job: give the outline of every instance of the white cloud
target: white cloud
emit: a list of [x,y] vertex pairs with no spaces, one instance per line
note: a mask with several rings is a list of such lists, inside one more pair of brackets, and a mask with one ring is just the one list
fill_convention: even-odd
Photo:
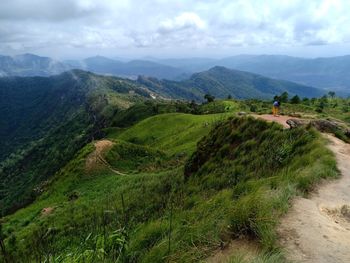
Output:
[[164,52],[182,54],[191,54],[195,51],[202,54],[230,52],[236,50],[248,53],[253,50],[273,51],[282,46],[285,50],[309,46],[317,46],[347,45],[350,40],[350,34],[348,30],[350,23],[348,12],[350,5],[349,0],[312,0],[308,1],[298,0],[291,1],[285,0],[210,0],[200,1],[194,0],[178,1],[156,0],[125,0],[121,1],[109,0],[30,0],[0,0],[0,53],[42,52],[64,55],[68,53],[98,53],[119,53],[152,55]]
[[191,12],[186,12],[179,15],[172,19],[167,19],[163,21],[160,22],[160,27],[158,28],[158,32],[165,34],[177,31],[189,29],[200,29],[200,30],[204,29],[206,25],[204,21],[195,13]]

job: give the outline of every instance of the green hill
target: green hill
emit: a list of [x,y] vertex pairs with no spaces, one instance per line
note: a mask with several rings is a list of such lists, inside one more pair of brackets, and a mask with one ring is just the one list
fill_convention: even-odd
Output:
[[141,77],[137,80],[146,86],[151,90],[157,93],[174,98],[202,100],[204,95],[208,93],[219,98],[225,98],[230,95],[235,98],[241,99],[254,98],[270,98],[285,91],[294,95],[296,94],[302,97],[318,97],[324,94],[322,91],[318,89],[286,81],[272,79],[258,75],[252,73],[229,69],[222,67],[214,67],[207,71],[194,74],[187,80],[179,81],[179,82],[164,80],[160,81],[156,79]]
[[[285,130],[277,124],[246,118],[229,118],[228,114],[198,115],[171,113],[150,117],[131,127],[109,135],[112,146],[100,153],[108,165],[95,159],[93,144],[88,144],[66,165],[57,173],[43,194],[32,204],[10,216],[4,218],[3,233],[9,258],[14,261],[20,258],[32,262],[43,260],[66,262],[163,262],[168,260],[174,262],[197,262],[209,256],[222,245],[239,236],[257,240],[262,252],[254,257],[283,259],[277,249],[274,227],[279,216],[287,210],[289,199],[297,192],[307,191],[320,177],[336,176],[335,161],[316,131],[308,129]],[[92,168],[86,169],[91,160],[95,164]],[[119,170],[127,175],[117,175],[114,170]],[[265,256],[263,251],[270,251]]]
[[0,192],[1,213],[14,210],[29,202],[45,188],[45,181],[74,156],[76,152],[94,137],[101,136],[101,129],[109,123],[117,112],[145,99],[149,98],[149,93],[129,81],[116,78],[98,76],[91,73],[80,71],[71,71],[54,77],[0,78],[0,113],[1,117],[0,124],[0,177],[1,181]]

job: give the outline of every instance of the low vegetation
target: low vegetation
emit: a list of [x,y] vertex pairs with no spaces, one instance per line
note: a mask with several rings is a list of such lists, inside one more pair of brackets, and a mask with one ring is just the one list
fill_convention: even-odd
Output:
[[[297,194],[306,194],[320,178],[335,177],[337,173],[333,156],[324,146],[324,141],[314,129],[301,129],[285,130],[279,125],[249,118],[230,118],[230,109],[225,108],[226,113],[203,115],[178,113],[162,114],[147,118],[130,127],[119,130],[107,130],[107,136],[115,145],[103,155],[112,168],[122,170],[126,176],[116,175],[107,165],[92,171],[86,171],[86,160],[94,149],[92,143],[86,146],[63,168],[57,173],[45,192],[32,204],[2,219],[1,239],[5,240],[3,258],[8,261],[35,262],[46,261],[65,262],[197,262],[204,259],[236,238],[254,240],[261,249],[256,262],[272,262],[283,259],[276,243],[275,227],[279,216],[287,211],[290,198]],[[223,102],[233,106],[232,111],[238,110],[240,103]],[[238,254],[231,262],[237,262]]]

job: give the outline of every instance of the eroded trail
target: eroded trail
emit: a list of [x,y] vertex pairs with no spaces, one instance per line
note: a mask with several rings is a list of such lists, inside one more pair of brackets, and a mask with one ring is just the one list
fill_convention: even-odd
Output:
[[309,199],[298,197],[294,199],[292,207],[286,216],[282,220],[278,232],[279,232],[281,245],[286,248],[286,254],[288,259],[300,262],[331,263],[350,262],[350,145],[330,135],[326,135],[330,142],[329,147],[335,154],[338,167],[341,173],[340,179],[325,183],[318,188],[318,191],[312,194]]
[[86,161],[86,169],[89,170],[95,169],[97,166],[102,165],[106,167],[112,171],[114,173],[120,175],[127,175],[115,169],[104,159],[103,154],[106,152],[110,149],[111,149],[114,143],[106,139],[102,139],[104,140],[99,140],[94,143],[95,149],[88,157]]

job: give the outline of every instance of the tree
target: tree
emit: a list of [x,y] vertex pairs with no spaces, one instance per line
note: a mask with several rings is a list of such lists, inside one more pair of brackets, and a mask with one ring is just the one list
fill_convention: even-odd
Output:
[[316,112],[321,113],[322,113],[324,108],[325,108],[326,102],[325,104],[324,100],[321,99],[318,106],[317,105]]
[[206,99],[208,103],[213,102],[215,99],[215,97],[209,94],[205,94],[204,99]]
[[231,100],[232,98],[231,94],[230,93],[227,97],[227,99]]
[[327,95],[324,95],[319,99],[325,103],[329,102],[328,101],[328,99]]
[[288,98],[289,96],[288,92],[283,92],[280,97],[280,102],[288,103],[286,102],[288,102]]
[[299,104],[300,103],[300,99],[298,95],[296,95],[292,97],[290,101],[290,103],[295,104]]
[[275,95],[273,99],[273,101],[280,101],[281,100],[280,96],[276,95]]
[[329,91],[328,94],[331,98],[334,98],[336,94],[334,91]]
[[189,105],[190,109],[191,109],[191,113],[193,114],[197,114],[199,113],[199,109],[197,103],[193,100],[192,100]]
[[310,98],[304,97],[302,100],[303,103],[309,105],[310,100],[308,99]]

